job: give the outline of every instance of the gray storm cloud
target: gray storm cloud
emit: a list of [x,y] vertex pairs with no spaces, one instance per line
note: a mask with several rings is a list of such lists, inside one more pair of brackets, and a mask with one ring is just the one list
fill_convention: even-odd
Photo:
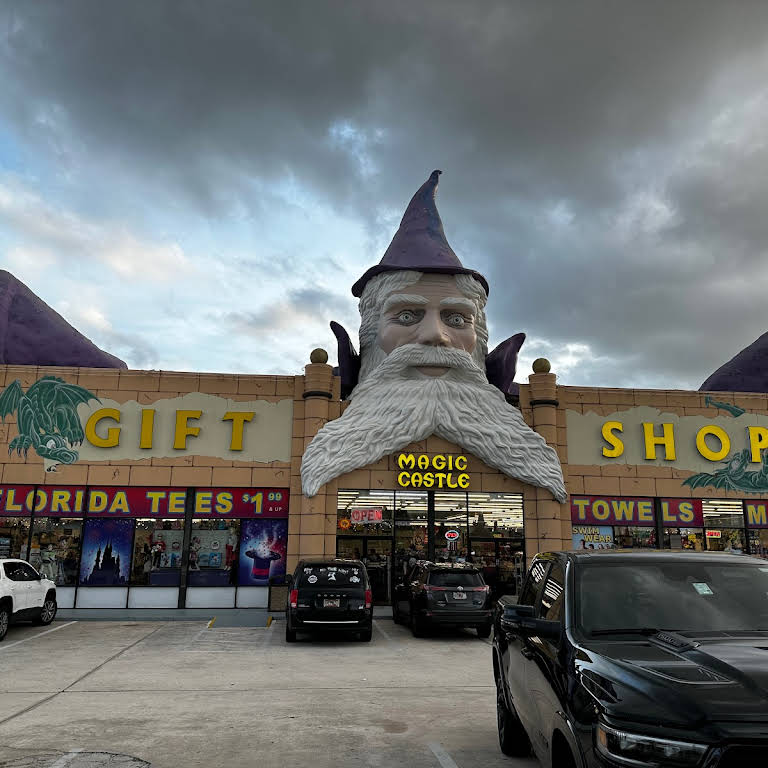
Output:
[[590,349],[592,362],[576,360],[560,380],[573,384],[696,387],[712,370],[766,330],[761,298],[764,293],[768,151],[761,137],[768,111],[762,88],[768,77],[768,4],[740,2],[485,2],[470,9],[466,2],[308,3],[231,1],[191,4],[147,0],[127,3],[71,2],[5,2],[0,11],[0,163],[15,170],[13,144],[76,177],[111,215],[142,215],[140,202],[128,214],[121,193],[153,202],[153,211],[179,205],[216,225],[234,210],[247,217],[283,204],[272,189],[286,181],[368,227],[369,251],[357,255],[361,268],[376,263],[394,231],[393,218],[431,168],[444,168],[439,206],[449,240],[464,263],[484,273],[490,280],[489,322],[496,341],[520,330],[544,344],[555,364],[570,343]]

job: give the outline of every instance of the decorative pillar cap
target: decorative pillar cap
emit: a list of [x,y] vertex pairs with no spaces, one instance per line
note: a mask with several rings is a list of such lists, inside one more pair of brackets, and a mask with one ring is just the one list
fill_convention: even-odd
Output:
[[550,373],[551,369],[550,361],[545,358],[538,358],[532,363],[533,372],[537,374],[545,373]]
[[328,359],[328,355],[327,351],[321,348],[316,348],[311,352],[310,357],[310,362],[314,364],[327,364]]

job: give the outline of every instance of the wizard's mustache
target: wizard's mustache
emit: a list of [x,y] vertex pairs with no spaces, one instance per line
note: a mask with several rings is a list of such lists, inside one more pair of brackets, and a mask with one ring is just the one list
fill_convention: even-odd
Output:
[[406,344],[395,349],[380,363],[375,370],[383,374],[401,372],[408,367],[431,366],[436,366],[479,374],[484,377],[484,372],[478,366],[468,352],[452,347],[443,347],[419,344]]

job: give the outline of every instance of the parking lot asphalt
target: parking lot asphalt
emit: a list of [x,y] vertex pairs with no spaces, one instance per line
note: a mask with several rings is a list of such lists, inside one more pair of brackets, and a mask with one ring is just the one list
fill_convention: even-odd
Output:
[[515,760],[503,756],[498,748],[490,645],[470,631],[446,631],[416,640],[408,629],[378,617],[370,644],[331,636],[285,644],[282,621],[265,628],[207,626],[205,622],[56,622],[50,627],[13,626],[0,647],[0,768],[67,768],[150,765],[154,768],[226,768],[239,766],[330,768],[366,766],[377,768],[517,768],[537,766],[535,759]]

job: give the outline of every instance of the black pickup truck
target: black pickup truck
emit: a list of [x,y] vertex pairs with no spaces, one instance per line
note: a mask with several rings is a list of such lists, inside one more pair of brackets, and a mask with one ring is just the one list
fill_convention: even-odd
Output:
[[580,551],[540,554],[532,562],[516,604],[501,604],[496,615],[493,648],[493,668],[497,689],[497,721],[501,749],[506,754],[520,756],[533,751],[543,765],[556,768],[635,767],[765,768],[768,764],[768,561],[743,556],[707,553]]

